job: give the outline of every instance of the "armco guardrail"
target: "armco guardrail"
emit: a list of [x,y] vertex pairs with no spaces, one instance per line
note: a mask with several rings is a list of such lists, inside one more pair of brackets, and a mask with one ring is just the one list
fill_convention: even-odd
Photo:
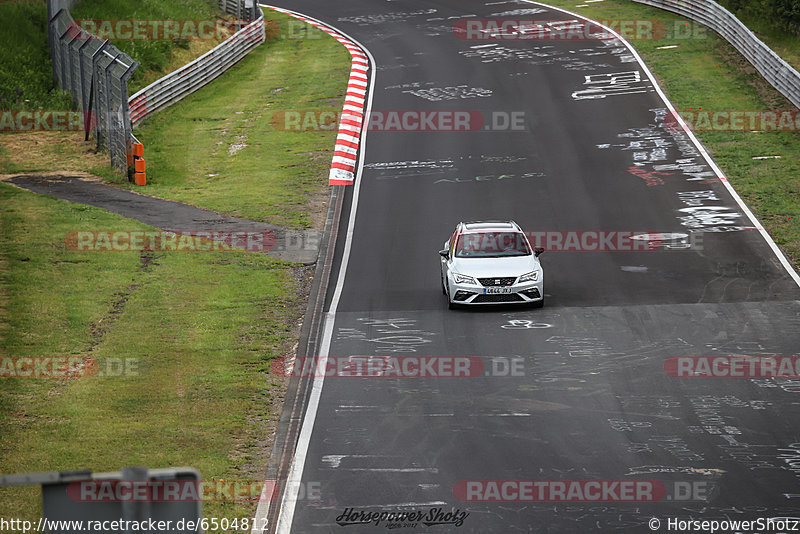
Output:
[[145,182],[142,146],[132,134],[132,127],[148,115],[177,101],[213,80],[237,62],[253,48],[265,40],[264,18],[263,13],[253,0],[218,0],[221,10],[236,16],[239,23],[246,24],[227,40],[202,56],[150,85],[129,98],[127,82],[139,63],[118,50],[106,40],[102,40],[81,29],[70,16],[69,9],[80,0],[47,0],[50,45],[54,79],[60,87],[72,93],[75,103],[83,110],[87,133],[93,128],[98,140],[98,147],[103,146],[109,150],[112,165],[123,171],[133,170],[136,183],[142,186]]
[[134,126],[149,115],[180,100],[215,79],[245,56],[253,48],[264,42],[265,38],[264,15],[259,9],[259,17],[242,28],[224,42],[195,60],[154,82],[130,97],[129,102],[131,121]]
[[737,18],[725,8],[710,0],[632,0],[635,2],[649,5],[673,12],[701,23],[718,33],[739,51],[762,75],[771,84],[796,106],[800,108],[800,73],[780,57],[757,37]]
[[127,82],[139,64],[105,40],[100,39],[79,27],[72,18],[67,6],[76,2],[65,0],[48,0],[48,31],[54,80],[60,88],[71,93],[74,102],[84,114],[84,127],[87,133],[93,130],[96,135],[98,149],[104,146],[110,153],[111,165],[125,172],[129,164],[127,155],[130,151],[131,124],[128,115],[128,95]]
[[255,0],[217,0],[217,4],[220,10],[231,15],[235,15],[238,20],[248,20],[248,21],[257,19],[261,12]]

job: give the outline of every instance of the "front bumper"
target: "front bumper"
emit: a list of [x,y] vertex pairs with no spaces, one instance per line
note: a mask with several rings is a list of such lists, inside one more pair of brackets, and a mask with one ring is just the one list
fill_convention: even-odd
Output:
[[456,284],[450,280],[450,298],[453,303],[465,305],[531,303],[543,300],[543,281],[540,277],[539,281],[513,284],[509,286],[494,286],[488,287],[480,285],[464,284]]

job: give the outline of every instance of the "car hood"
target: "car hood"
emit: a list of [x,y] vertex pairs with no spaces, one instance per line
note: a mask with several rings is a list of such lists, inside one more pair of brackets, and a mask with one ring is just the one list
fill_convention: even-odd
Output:
[[504,277],[519,276],[540,268],[539,263],[534,255],[513,257],[498,258],[454,258],[452,265],[452,270],[460,274],[476,277]]

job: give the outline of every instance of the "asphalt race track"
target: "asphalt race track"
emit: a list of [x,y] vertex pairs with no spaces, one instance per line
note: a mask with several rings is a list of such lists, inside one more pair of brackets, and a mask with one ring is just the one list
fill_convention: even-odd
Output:
[[[453,31],[459,20],[499,18],[572,19],[570,15],[532,3],[465,0],[282,0],[274,4],[327,22],[361,43],[375,59],[374,110],[460,111],[480,113],[486,126],[474,131],[369,131],[360,185],[349,187],[344,202],[356,210],[349,252],[344,250],[350,211],[343,215],[327,306],[335,306],[328,355],[478,357],[487,372],[475,377],[429,378],[325,378],[319,398],[306,415],[310,440],[300,439],[295,473],[306,487],[319,487],[318,500],[289,494],[282,506],[280,532],[380,532],[391,526],[389,520],[344,525],[343,512],[455,511],[438,525],[406,520],[399,532],[515,533],[650,532],[655,517],[665,532],[669,518],[715,520],[800,516],[800,381],[787,378],[677,378],[665,372],[665,361],[676,356],[800,356],[800,289],[776,253],[684,131],[669,125],[667,106],[632,53],[619,40],[468,41]],[[512,219],[531,232],[659,232],[683,235],[652,250],[565,251],[544,243],[546,305],[542,310],[508,307],[449,311],[440,289],[438,251],[459,220]],[[465,496],[466,481],[561,481],[650,481],[663,491],[655,502],[643,499],[521,500],[508,493],[494,500]],[[500,128],[512,117],[523,117],[520,129]],[[346,263],[339,294],[334,296],[345,256]]]

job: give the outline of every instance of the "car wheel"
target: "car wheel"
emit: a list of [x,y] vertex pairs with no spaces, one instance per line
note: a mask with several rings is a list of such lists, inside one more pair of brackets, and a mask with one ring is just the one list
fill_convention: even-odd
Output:
[[448,303],[448,309],[453,310],[457,308],[457,306],[450,298],[449,292],[445,290],[445,295],[447,299]]
[[440,276],[442,293],[447,296],[447,292],[445,288],[445,284],[444,280],[443,275],[440,270]]
[[538,301],[534,301],[531,305],[532,308],[543,308],[544,304],[544,298],[542,298],[542,299]]

